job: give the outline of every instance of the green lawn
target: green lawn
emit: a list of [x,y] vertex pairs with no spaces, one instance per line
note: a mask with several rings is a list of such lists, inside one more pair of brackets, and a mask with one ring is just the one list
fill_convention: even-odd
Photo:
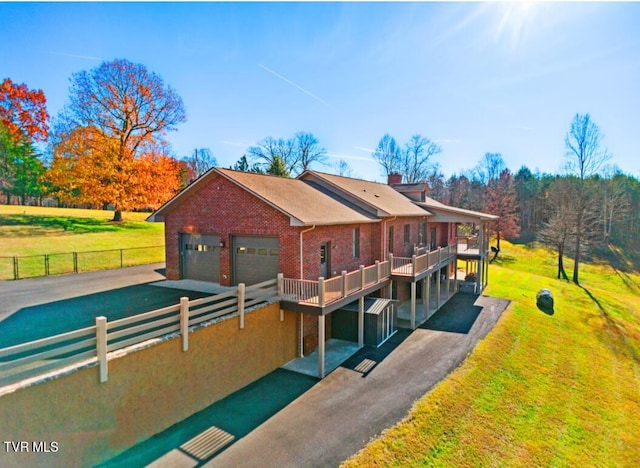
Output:
[[[490,266],[490,285],[485,294],[509,299],[513,301],[496,326],[460,367],[417,403],[404,421],[387,431],[344,466],[567,466],[636,466],[640,456],[640,298],[640,275],[620,272],[604,265],[584,265],[582,269],[583,288],[566,281],[556,280],[554,258],[542,250],[505,243],[499,261]],[[550,288],[555,296],[555,310],[552,316],[544,313],[535,306],[535,293],[543,287]]]
[[77,252],[76,263],[79,271],[88,271],[164,261],[164,225],[160,223],[151,223],[144,221],[149,215],[148,213],[124,213],[124,223],[110,223],[113,211],[15,206],[0,205],[0,279],[12,279],[14,274],[14,256],[23,257],[18,260],[19,278],[42,276],[46,268],[44,255],[49,255],[48,266],[50,274],[68,273],[74,271],[74,258],[72,252]]

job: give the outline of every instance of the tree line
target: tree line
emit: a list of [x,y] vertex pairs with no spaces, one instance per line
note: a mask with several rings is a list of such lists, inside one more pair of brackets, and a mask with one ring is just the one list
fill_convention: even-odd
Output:
[[[524,165],[514,173],[507,167],[501,153],[486,153],[475,166],[446,178],[432,157],[441,151],[427,138],[415,134],[405,146],[397,144],[394,138],[387,134],[382,137],[373,155],[378,162],[384,174],[400,173],[405,183],[424,182],[429,186],[429,195],[438,201],[454,206],[499,215],[499,219],[489,224],[496,239],[495,256],[499,253],[501,236],[519,242],[539,242],[556,253],[558,278],[570,279],[565,266],[565,257],[570,256],[573,260],[572,280],[579,285],[580,278],[580,264],[583,258],[603,257],[622,269],[629,268],[640,269],[640,181],[610,163],[611,156],[603,145],[603,133],[588,113],[575,115],[565,136],[565,169],[558,174],[534,173]],[[421,154],[417,164],[414,154]],[[421,153],[414,149],[425,148]]]
[[[215,157],[208,148],[196,148],[188,157],[176,158],[165,136],[186,121],[186,112],[181,97],[157,75],[142,65],[119,59],[71,75],[68,102],[52,120],[47,112],[44,93],[6,78],[0,85],[0,192],[8,204],[16,196],[21,204],[47,197],[54,198],[59,204],[110,207],[114,210],[114,221],[120,221],[123,210],[155,209],[217,164]],[[446,178],[434,158],[443,151],[437,143],[417,133],[402,145],[387,133],[382,137],[372,155],[385,175],[400,173],[404,183],[427,183],[432,198],[450,205],[499,215],[491,227],[496,238],[495,253],[499,254],[501,238],[540,242],[557,252],[558,277],[568,278],[564,264],[565,255],[573,256],[573,281],[579,283],[579,264],[585,255],[603,254],[618,256],[625,251],[636,266],[640,263],[640,182],[609,164],[610,156],[604,147],[602,133],[589,114],[575,114],[566,135],[566,170],[560,174],[534,173],[523,165],[515,174],[507,167],[501,154],[487,152],[475,166]],[[290,138],[265,137],[247,150],[231,169],[293,177],[316,165],[328,166],[327,152],[312,133],[298,132]],[[351,175],[350,166],[343,159],[328,170],[343,175]],[[37,149],[40,144],[46,145],[42,152]]]

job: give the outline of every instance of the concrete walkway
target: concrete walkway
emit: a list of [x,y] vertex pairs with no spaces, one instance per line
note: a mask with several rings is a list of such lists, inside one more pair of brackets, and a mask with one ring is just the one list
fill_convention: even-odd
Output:
[[[428,321],[415,331],[400,330],[379,348],[365,347],[326,377],[293,399],[271,416],[249,431],[237,432],[231,429],[227,430],[233,441],[217,455],[199,459],[187,456],[182,449],[179,461],[174,450],[155,460],[153,467],[187,467],[198,466],[221,467],[328,467],[337,466],[364,447],[370,440],[405,417],[415,402],[460,364],[476,345],[492,328],[508,305],[508,301],[486,297],[456,294]],[[224,421],[238,423],[243,417],[235,411],[208,422],[219,428]],[[257,398],[263,400],[271,393],[256,382]],[[269,376],[288,385],[281,370]],[[243,394],[242,406],[252,407],[252,399]],[[185,421],[185,429],[179,429],[183,423],[178,423],[172,431],[184,430],[192,425]],[[186,438],[177,442],[176,448],[187,442]]]

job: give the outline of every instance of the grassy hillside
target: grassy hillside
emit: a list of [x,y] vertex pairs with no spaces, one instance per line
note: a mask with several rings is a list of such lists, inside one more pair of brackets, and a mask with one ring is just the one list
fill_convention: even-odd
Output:
[[[145,221],[149,213],[124,213],[124,223],[110,223],[113,216],[112,211],[13,206],[0,205],[0,257],[27,256],[41,256],[20,260],[20,277],[39,276],[43,274],[43,255],[73,252],[83,252],[116,249],[124,249],[164,245],[164,225],[160,223],[150,223]],[[80,271],[85,271],[118,267],[120,263],[120,252],[106,254],[84,254],[78,257]],[[164,261],[163,247],[152,249],[126,251],[125,265]],[[71,255],[57,255],[50,258],[51,274],[73,271],[73,260]],[[13,260],[9,258],[0,259],[0,279],[8,279],[13,277]]]
[[[583,287],[553,278],[555,272],[554,259],[542,250],[505,243],[500,260],[490,268],[490,286],[485,293],[514,301],[494,329],[458,369],[416,404],[407,419],[388,431],[344,466],[636,466],[640,456],[640,307],[640,275],[623,273],[603,265],[584,265],[582,272]],[[557,301],[553,315],[543,313],[535,305],[535,292],[544,287],[551,288]]]

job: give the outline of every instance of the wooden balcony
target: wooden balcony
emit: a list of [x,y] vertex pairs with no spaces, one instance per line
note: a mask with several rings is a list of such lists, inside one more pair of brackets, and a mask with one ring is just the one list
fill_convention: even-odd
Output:
[[390,260],[393,264],[391,277],[395,280],[416,282],[424,278],[454,260],[457,254],[457,245],[455,243],[442,247],[435,250],[418,255],[414,255],[410,258],[406,257],[396,257],[390,256]]
[[485,235],[483,239],[482,244],[478,236],[472,236],[470,237],[461,237],[457,239],[457,255],[463,259],[479,259],[485,257],[488,253],[489,248],[488,244],[488,240]]
[[413,282],[421,280],[456,259],[457,245],[453,244],[433,251],[410,257],[394,257],[390,255],[389,260],[381,262],[377,261],[372,265],[366,267],[362,266],[357,270],[350,272],[343,271],[341,275],[330,279],[306,280],[285,278],[280,275],[278,280],[280,298],[285,304],[283,308],[294,311],[324,315],[334,311],[355,300],[372,293],[388,285],[391,280]]

